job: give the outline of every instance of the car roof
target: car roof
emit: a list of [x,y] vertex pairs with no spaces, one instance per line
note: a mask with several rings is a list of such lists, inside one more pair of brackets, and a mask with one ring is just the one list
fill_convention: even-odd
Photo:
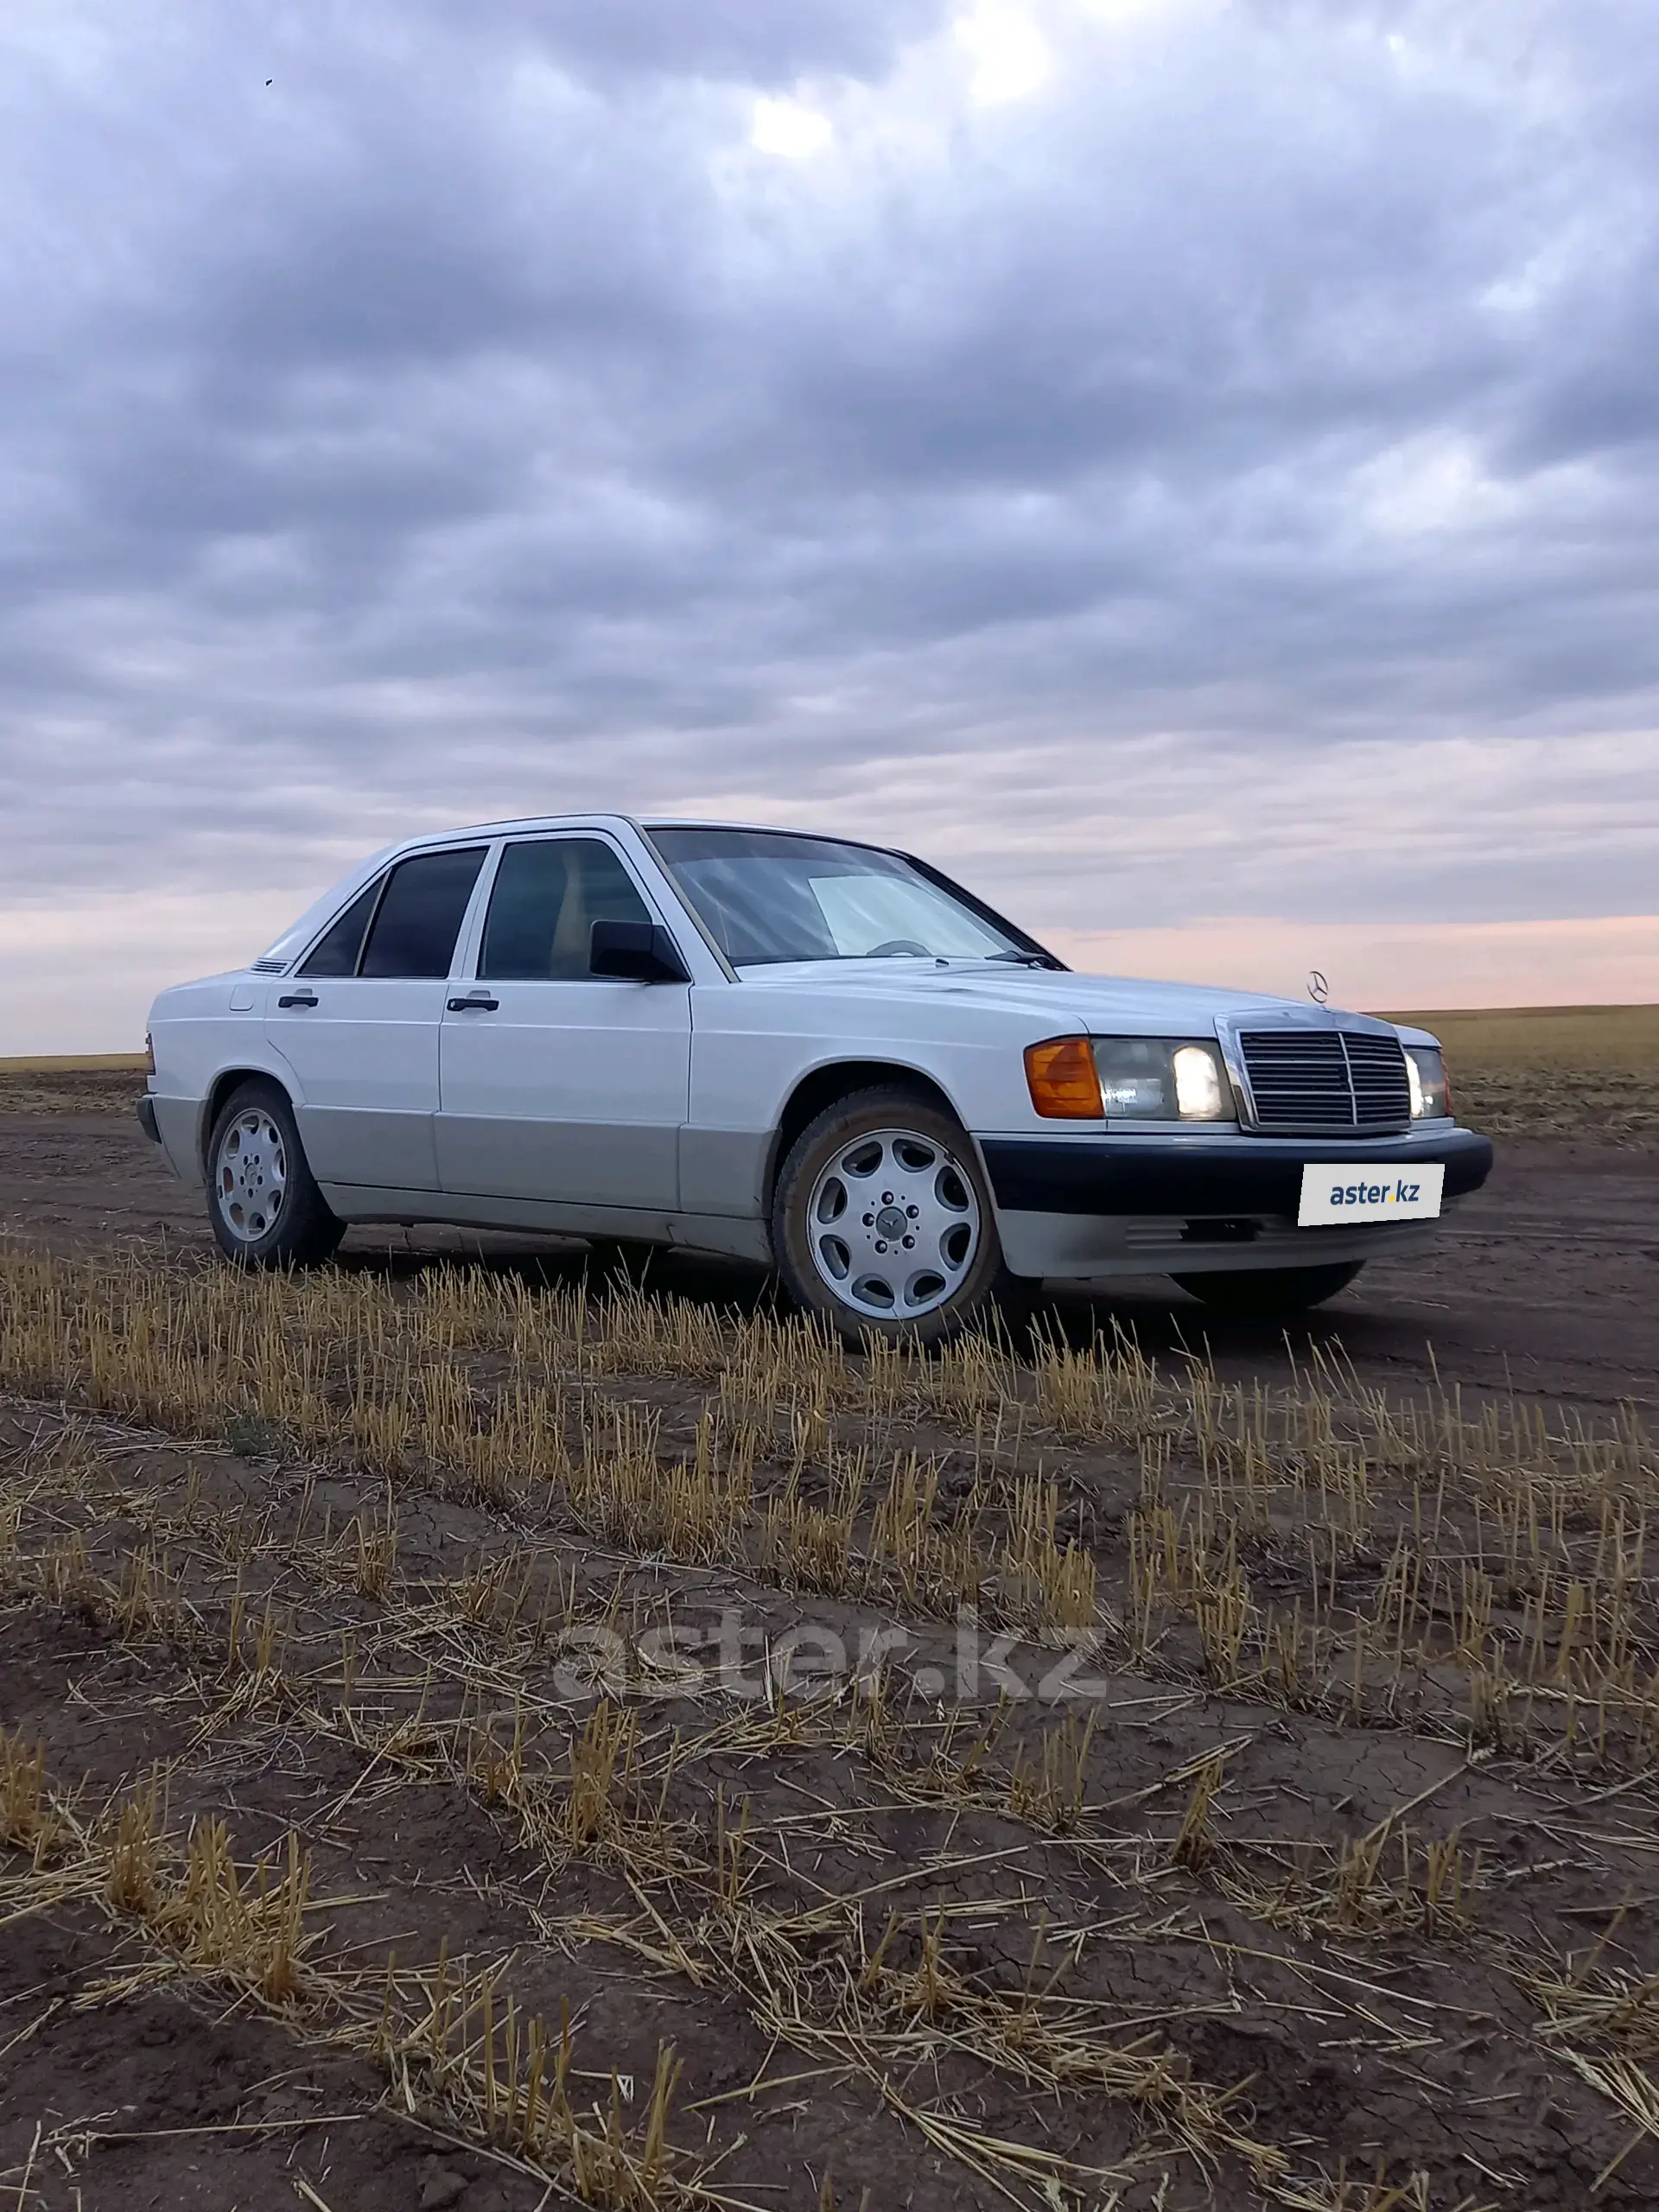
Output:
[[715,819],[706,817],[633,817],[619,813],[590,812],[489,821],[418,833],[377,852],[364,866],[365,874],[391,861],[485,836],[492,838],[541,834],[582,829],[623,828],[648,837],[653,833],[666,830],[714,831],[832,842],[884,853],[899,849],[837,831]]
[[613,823],[648,832],[666,830],[720,830],[806,837],[825,836],[846,842],[866,842],[869,841],[844,837],[839,833],[750,822],[730,821],[702,816],[671,817],[667,816],[633,817],[613,812],[582,812],[537,817],[524,817],[473,823],[456,829],[435,831],[405,841],[412,844],[428,842],[435,838],[486,834],[500,836],[580,826]]

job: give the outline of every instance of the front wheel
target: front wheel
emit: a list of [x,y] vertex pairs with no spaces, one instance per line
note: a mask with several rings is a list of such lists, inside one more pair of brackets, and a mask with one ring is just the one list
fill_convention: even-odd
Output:
[[1269,1319],[1294,1316],[1325,1302],[1350,1284],[1359,1274],[1363,1262],[1288,1268],[1228,1271],[1174,1275],[1176,1285],[1217,1313],[1240,1318]]
[[221,1252],[239,1265],[253,1268],[309,1265],[332,1255],[346,1228],[324,1202],[303,1153],[290,1103],[276,1085],[266,1081],[241,1084],[222,1107],[210,1139],[207,1158],[207,1199],[211,1228]]
[[773,1205],[772,1243],[785,1288],[798,1306],[822,1317],[850,1344],[871,1335],[926,1344],[941,1342],[1019,1302],[1019,1288],[1003,1266],[990,1196],[969,1138],[951,1117],[914,1092],[898,1087],[862,1090],[825,1109],[795,1140],[779,1173]]

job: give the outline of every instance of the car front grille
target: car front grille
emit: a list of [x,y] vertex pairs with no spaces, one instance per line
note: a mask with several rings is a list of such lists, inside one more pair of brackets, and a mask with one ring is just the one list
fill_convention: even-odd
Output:
[[1385,1135],[1405,1130],[1410,1122],[1410,1095],[1403,1048],[1396,1039],[1364,1033],[1289,1028],[1240,1033],[1239,1043],[1255,1104],[1256,1126],[1264,1132]]

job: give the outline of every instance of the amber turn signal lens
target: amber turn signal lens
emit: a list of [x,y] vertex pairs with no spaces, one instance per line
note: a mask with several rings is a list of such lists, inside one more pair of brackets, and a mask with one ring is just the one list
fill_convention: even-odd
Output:
[[1048,1118],[1104,1119],[1099,1079],[1089,1041],[1081,1036],[1047,1040],[1026,1048],[1024,1057],[1029,1092],[1037,1114]]

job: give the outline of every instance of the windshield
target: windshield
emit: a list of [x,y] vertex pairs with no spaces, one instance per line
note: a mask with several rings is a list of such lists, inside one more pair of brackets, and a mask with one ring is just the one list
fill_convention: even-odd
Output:
[[683,894],[734,967],[872,957],[989,958],[1059,965],[1031,940],[966,893],[902,855],[839,842],[785,833],[695,828],[653,830],[652,842]]

